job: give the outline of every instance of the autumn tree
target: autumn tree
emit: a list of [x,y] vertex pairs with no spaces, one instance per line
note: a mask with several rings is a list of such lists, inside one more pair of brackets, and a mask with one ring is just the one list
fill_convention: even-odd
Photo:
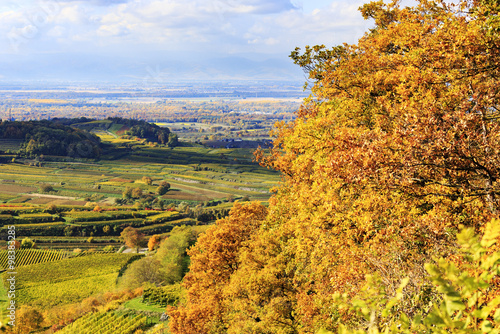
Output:
[[105,234],[109,234],[111,231],[111,226],[109,225],[105,225],[103,228],[103,233]]
[[148,256],[132,263],[125,273],[120,282],[121,286],[132,289],[139,287],[146,283],[154,284],[158,286],[162,284],[165,280],[163,271],[161,266],[160,261],[153,257]]
[[153,181],[151,177],[147,176],[143,176],[142,178],[142,182],[146,183],[147,185],[151,185]]
[[190,259],[187,252],[188,248],[196,242],[197,235],[193,229],[189,226],[175,226],[172,230],[167,238],[161,243],[156,255],[161,262],[164,268],[166,281],[168,284],[172,284],[181,281],[188,270]]
[[47,206],[45,210],[47,212],[53,214],[57,213],[58,209],[56,205],[52,203],[48,205]]
[[224,315],[227,307],[225,303],[222,291],[224,286],[228,284],[231,274],[237,270],[239,261],[238,260],[239,251],[245,247],[245,243],[253,233],[260,225],[266,214],[266,208],[259,203],[253,202],[243,206],[239,202],[235,204],[228,218],[218,220],[216,224],[208,229],[205,234],[201,235],[196,244],[188,253],[191,258],[190,270],[183,283],[187,290],[186,305],[175,308],[170,307],[167,311],[171,317],[169,325],[172,333],[218,333],[223,332],[224,324]]
[[134,198],[141,198],[143,195],[143,190],[140,188],[135,188],[133,189],[132,189],[131,193],[131,197]]
[[128,187],[127,187],[123,190],[122,194],[123,198],[129,199],[132,198],[132,188]]
[[187,254],[187,249],[194,244],[198,236],[198,232],[190,226],[175,226],[169,234],[168,238],[159,244],[161,239],[159,235],[155,235],[150,238],[148,245],[150,249],[158,247],[156,253],[138,261],[133,263],[125,273],[123,278],[120,284],[125,287],[132,288],[138,287],[146,283],[153,284],[157,286],[173,284],[181,281],[188,269],[190,260]]
[[172,148],[178,146],[179,142],[178,143],[178,138],[177,134],[171,133],[170,133],[168,137],[168,141],[167,143],[168,147]]
[[161,236],[159,235],[154,235],[150,237],[148,243],[148,247],[149,251],[153,251],[155,249],[159,246],[161,240]]
[[[268,212],[256,220],[249,219],[245,210],[237,205],[228,219],[222,220],[202,237],[190,253],[192,257],[191,271],[184,280],[188,291],[187,304],[172,312],[171,332],[216,333],[314,333],[320,329],[335,330],[339,323],[349,319],[349,313],[338,309],[334,296],[338,293],[353,295],[364,285],[366,274],[377,274],[389,296],[396,295],[402,278],[409,277],[398,308],[409,318],[434,299],[435,291],[425,290],[424,279],[427,275],[423,264],[437,257],[451,258],[456,251],[454,236],[460,225],[479,230],[485,223],[498,216],[499,205],[500,143],[500,38],[499,6],[493,1],[461,1],[457,4],[431,0],[420,0],[416,6],[402,8],[396,0],[386,5],[383,1],[369,3],[360,8],[364,18],[375,20],[375,26],[354,45],[343,45],[331,48],[316,46],[292,52],[292,59],[310,75],[312,95],[304,101],[293,122],[277,124],[273,146],[269,154],[259,151],[257,157],[261,163],[282,172],[283,181],[271,199]],[[245,225],[248,220],[260,222],[241,235],[237,226]]]
[[121,232],[120,236],[124,241],[127,246],[131,248],[136,248],[137,252],[143,236],[142,235],[138,230],[130,226],[128,226]]
[[[362,285],[366,273],[379,272],[388,292],[395,293],[402,277],[410,276],[402,306],[409,317],[423,304],[416,304],[409,297],[418,293],[426,273],[422,264],[436,256],[447,256],[455,250],[452,237],[460,224],[477,228],[498,214],[498,190],[500,135],[498,119],[500,42],[497,36],[498,23],[490,16],[498,10],[488,2],[462,2],[457,5],[436,1],[420,1],[417,6],[402,8],[396,1],[386,5],[381,0],[361,7],[362,16],[375,20],[375,26],[355,45],[344,45],[328,49],[322,46],[308,47],[302,55],[297,49],[291,57],[310,74],[313,95],[305,101],[294,122],[278,125],[271,155],[260,156],[263,163],[281,171],[286,179],[273,201],[268,220],[275,223],[283,249],[280,255],[287,253],[297,270],[285,270],[297,285],[297,305],[293,310],[300,326],[293,329],[299,332],[317,326],[334,329],[338,315],[331,297],[336,292],[354,293]],[[257,269],[249,274],[257,275],[265,269]],[[274,307],[271,301],[264,307]]]
[[26,249],[35,248],[36,246],[34,241],[27,237],[22,239],[20,248],[22,249]]
[[171,186],[170,183],[166,182],[167,181],[162,181],[159,185],[157,189],[156,188],[156,193],[159,195],[163,195],[167,193]]
[[16,326],[13,327],[13,333],[20,334],[29,333],[36,330],[40,329],[44,319],[42,312],[36,308],[27,305],[23,305],[18,311],[16,315]]
[[40,192],[44,193],[48,193],[56,191],[55,190],[52,185],[48,184],[41,184],[39,188]]

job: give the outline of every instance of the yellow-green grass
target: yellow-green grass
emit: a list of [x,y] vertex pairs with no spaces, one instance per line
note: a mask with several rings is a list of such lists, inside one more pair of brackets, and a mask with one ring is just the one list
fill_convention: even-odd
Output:
[[142,302],[142,297],[138,297],[128,301],[123,304],[123,308],[128,309],[139,311],[151,312],[164,313],[165,311],[165,307],[158,306],[153,304],[154,305],[150,305]]
[[[228,196],[231,192],[224,191],[220,191],[194,186],[177,182],[171,182],[172,189],[173,188],[178,189],[183,191],[186,192],[194,193],[212,198],[224,198]],[[168,199],[169,192],[168,191],[166,195]]]
[[149,221],[157,221],[157,220],[166,218],[175,217],[179,215],[179,212],[175,211],[166,211],[168,212],[164,212],[149,216],[147,219]]
[[2,183],[0,183],[0,191],[1,193],[14,194],[25,193],[37,190],[36,188],[23,186],[7,183],[8,184]]
[[0,201],[9,201],[14,199],[18,197],[17,194],[10,194],[0,193]]

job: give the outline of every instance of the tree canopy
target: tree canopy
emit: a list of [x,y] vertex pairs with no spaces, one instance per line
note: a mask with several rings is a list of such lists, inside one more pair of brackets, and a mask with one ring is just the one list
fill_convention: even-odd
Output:
[[[203,238],[193,251],[191,270],[184,283],[188,289],[187,304],[172,313],[171,332],[181,333],[179,323],[203,326],[192,330],[207,333],[315,333],[320,329],[335,330],[340,324],[358,321],[347,310],[339,309],[335,296],[339,293],[353,296],[366,284],[366,274],[376,274],[388,295],[397,295],[403,277],[408,277],[398,308],[410,318],[430,304],[437,292],[425,283],[426,272],[424,266],[438,256],[453,259],[457,252],[456,235],[463,225],[479,233],[485,224],[498,216],[499,205],[500,141],[499,113],[500,101],[500,6],[493,0],[462,1],[457,4],[431,0],[420,0],[415,7],[403,7],[396,1],[386,4],[382,1],[368,3],[359,9],[364,17],[375,21],[375,26],[354,45],[306,47],[303,53],[297,48],[291,58],[308,73],[313,94],[305,100],[293,123],[279,123],[274,132],[275,138],[271,153],[257,152],[257,157],[263,165],[283,172],[283,182],[275,191],[266,214],[244,239],[244,248],[208,247],[219,231],[225,231],[225,224],[220,224]],[[212,278],[198,272],[209,254],[212,259],[232,259],[217,270],[208,270]],[[248,213],[239,208],[229,218],[236,221]],[[201,301],[209,299],[218,307],[204,307]],[[498,296],[498,287],[494,284],[491,296]],[[206,282],[222,282],[214,285]]]
[[40,121],[12,122],[8,121],[0,122],[0,138],[7,139],[23,139],[21,153],[26,156],[49,155],[68,156],[80,158],[98,158],[102,151],[100,138],[95,135],[88,132],[55,122],[44,120]]

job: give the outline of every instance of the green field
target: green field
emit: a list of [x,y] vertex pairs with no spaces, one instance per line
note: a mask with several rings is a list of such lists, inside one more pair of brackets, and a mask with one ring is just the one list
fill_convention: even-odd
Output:
[[[43,308],[76,302],[95,294],[115,289],[119,270],[127,264],[135,255],[127,254],[96,254],[80,257],[63,259],[58,261],[30,265],[17,268],[16,281],[16,302],[22,305],[26,304],[39,306]],[[3,275],[5,285],[7,276]]]
[[[227,214],[234,200],[256,200],[266,202],[272,193],[268,190],[279,182],[280,176],[276,173],[260,166],[253,159],[253,149],[216,149],[196,144],[188,144],[174,148],[133,140],[117,138],[110,130],[119,130],[118,126],[98,133],[109,148],[106,155],[99,160],[72,159],[49,156],[34,160],[18,158],[15,163],[3,163],[0,170],[0,221],[3,225],[14,224],[20,237],[39,238],[36,243],[43,248],[86,249],[101,249],[110,243],[87,243],[86,238],[118,237],[123,229],[128,226],[139,228],[145,235],[166,233],[175,226],[184,224],[192,225],[209,223]],[[59,243],[43,240],[52,237],[84,238],[78,242]],[[168,182],[171,188],[163,195],[156,194],[160,182]],[[127,189],[139,191],[139,197],[124,198]],[[144,176],[151,179],[150,185],[144,181]],[[0,234],[6,232],[6,227],[0,227]]]
[[[161,198],[167,203],[176,203],[182,201],[200,202],[223,199],[230,197],[241,198],[246,196],[253,200],[265,201],[270,197],[269,189],[279,182],[279,175],[254,163],[252,149],[213,149],[198,145],[174,148],[154,147],[134,142],[130,149],[115,143],[116,149],[110,151],[109,155],[98,161],[66,161],[62,158],[46,157],[40,166],[35,166],[28,160],[18,160],[18,163],[3,164],[0,170],[0,201],[6,203],[26,203],[46,205],[50,204],[61,205],[83,205],[88,202],[107,204],[113,204],[116,198],[121,198],[126,187],[139,188],[145,193],[154,195],[159,183],[165,181],[171,184],[171,190]],[[43,194],[40,188],[42,184],[49,184],[55,191]],[[146,175],[154,180],[150,186],[140,180]],[[121,157],[114,161],[115,156]]]
[[[120,254],[125,249],[120,234],[126,227],[133,227],[144,236],[141,247],[147,247],[149,236],[160,235],[165,239],[176,226],[192,226],[192,231],[202,232],[217,219],[226,216],[236,200],[242,201],[255,200],[267,202],[271,194],[270,189],[281,181],[279,174],[262,167],[254,160],[253,149],[233,148],[217,148],[191,143],[172,148],[142,140],[121,138],[122,125],[97,121],[82,125],[99,128],[91,130],[100,137],[106,148],[103,155],[97,160],[52,156],[21,157],[14,154],[21,148],[21,140],[0,140],[0,157],[2,161],[0,172],[0,235],[4,236],[0,243],[5,249],[8,226],[15,226],[17,242],[29,237],[39,249],[16,249],[16,302],[18,306],[27,305],[42,310],[55,310],[66,307],[74,308],[90,297],[103,300],[102,294],[123,293],[117,282],[125,267],[137,254]],[[67,315],[61,333],[133,333],[137,328],[147,333],[166,333],[166,323],[159,323],[159,318],[167,304],[176,305],[181,295],[181,287],[177,286],[147,290],[147,300],[132,294],[119,300],[108,300],[106,309],[75,314],[75,321],[69,325]],[[8,274],[4,274],[0,295],[0,308],[5,309],[8,301],[5,287]],[[8,268],[8,252],[0,249],[0,268]],[[171,186],[166,193],[158,193],[159,184],[166,182]]]

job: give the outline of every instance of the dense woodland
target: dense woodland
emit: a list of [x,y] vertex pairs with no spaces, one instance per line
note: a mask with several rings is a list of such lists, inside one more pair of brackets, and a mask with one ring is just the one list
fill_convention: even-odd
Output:
[[17,140],[22,141],[19,155],[26,157],[38,157],[42,155],[63,156],[78,158],[98,158],[105,149],[99,137],[91,132],[98,130],[107,130],[113,127],[119,127],[117,133],[126,137],[143,139],[149,142],[167,145],[172,148],[178,145],[178,139],[176,134],[170,132],[169,128],[163,128],[145,121],[119,118],[109,118],[105,121],[98,121],[83,117],[75,119],[58,119],[35,121],[4,121],[0,123],[0,139]]
[[361,7],[362,16],[377,23],[356,45],[343,45],[332,48],[316,46],[294,51],[291,58],[308,73],[313,93],[304,103],[293,122],[277,124],[272,153],[259,152],[258,157],[262,164],[283,172],[283,183],[277,188],[268,208],[257,204],[235,205],[229,217],[219,221],[204,234],[190,251],[191,267],[183,283],[187,291],[186,301],[178,307],[169,307],[171,333],[322,333],[339,330],[344,333],[376,333],[380,330],[397,333],[498,333],[500,326],[499,255],[497,246],[499,223],[500,126],[498,119],[500,96],[500,4],[490,0],[461,1],[456,5],[438,1],[421,0],[415,7],[404,8],[397,3],[372,2]]
[[139,138],[144,139],[150,142],[168,145],[170,147],[174,147],[178,145],[178,139],[176,134],[170,132],[168,128],[159,126],[142,120],[138,120],[116,117],[109,117],[104,121],[102,122],[92,119],[81,118],[77,119],[53,119],[54,122],[68,122],[71,126],[90,131],[101,130],[108,130],[114,127],[121,126],[116,132],[119,135],[127,135],[133,138]]
[[17,139],[22,140],[21,155],[30,157],[44,155],[54,155],[87,158],[94,158],[99,157],[102,149],[100,142],[100,138],[93,134],[65,125],[50,121],[45,120],[43,121],[38,121],[16,122],[4,121],[0,123],[0,138],[5,139]]

